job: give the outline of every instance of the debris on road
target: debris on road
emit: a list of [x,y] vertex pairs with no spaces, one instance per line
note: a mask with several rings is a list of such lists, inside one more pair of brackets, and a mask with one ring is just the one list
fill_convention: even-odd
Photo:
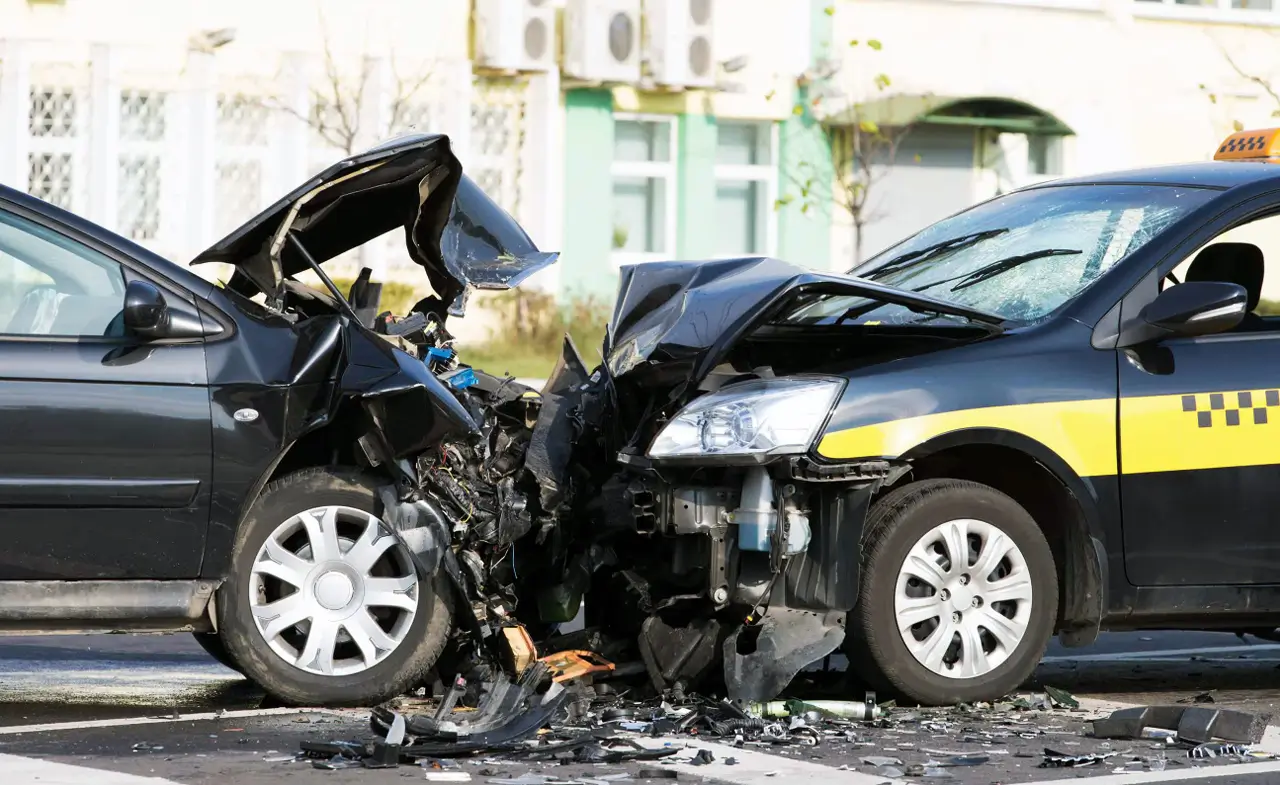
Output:
[[1196,706],[1149,706],[1129,708],[1115,711],[1109,717],[1093,720],[1093,733],[1096,738],[1137,740],[1151,737],[1146,733],[1152,728],[1176,732],[1177,741],[1198,744],[1216,741],[1245,744],[1259,744],[1272,715]]

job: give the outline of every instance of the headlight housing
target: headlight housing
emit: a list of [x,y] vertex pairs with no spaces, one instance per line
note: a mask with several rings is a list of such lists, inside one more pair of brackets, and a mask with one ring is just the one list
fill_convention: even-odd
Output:
[[647,455],[653,459],[712,456],[741,458],[803,453],[808,449],[844,385],[844,380],[823,378],[789,378],[751,381],[734,384],[694,400],[668,422],[652,443]]

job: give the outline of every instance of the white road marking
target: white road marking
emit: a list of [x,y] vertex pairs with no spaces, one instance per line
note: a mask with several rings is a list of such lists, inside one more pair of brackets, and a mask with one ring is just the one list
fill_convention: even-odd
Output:
[[1272,644],[1250,645],[1157,650],[1134,652],[1120,652],[1047,657],[1042,659],[1041,663],[1121,661],[1183,657],[1198,655],[1209,656],[1214,654],[1275,652],[1280,654],[1280,645]]
[[319,709],[275,708],[269,709],[235,710],[186,714],[181,714],[176,717],[139,717],[12,726],[0,726],[0,735],[7,735],[97,728],[122,727],[151,724],[257,717],[312,713],[331,714],[337,713]]
[[[1160,772],[1142,772],[1102,774],[1095,777],[1079,777],[1073,780],[1056,779],[1025,783],[1021,785],[1058,785],[1070,781],[1080,782],[1086,785],[1127,785],[1131,783],[1154,783],[1204,779],[1237,778],[1252,774],[1280,772],[1280,762],[1230,764],[1200,768],[1182,768]],[[1091,770],[1091,768],[1073,769],[1078,775]]]
[[172,781],[160,778],[140,776],[8,755],[0,753],[0,771],[4,772],[5,785],[83,785],[88,782],[97,785],[178,785]]
[[[675,746],[688,750],[688,755],[679,756],[686,759],[701,749],[710,750],[716,762],[707,767],[690,766],[686,763],[674,763],[668,760],[654,761],[650,767],[674,768],[684,773],[706,777],[721,782],[739,785],[790,785],[803,782],[818,785],[880,785],[904,782],[883,777],[770,754],[722,743],[684,738],[668,743],[659,738],[630,737],[645,748],[658,749],[668,746]],[[725,766],[724,760],[730,757],[736,759],[737,765]]]

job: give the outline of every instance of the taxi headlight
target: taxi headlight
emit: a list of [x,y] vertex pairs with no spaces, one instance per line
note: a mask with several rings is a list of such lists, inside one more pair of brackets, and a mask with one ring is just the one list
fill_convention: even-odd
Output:
[[647,453],[650,458],[664,458],[702,456],[762,456],[806,452],[821,427],[844,384],[843,380],[807,378],[761,380],[738,383],[697,399],[680,411],[658,434]]

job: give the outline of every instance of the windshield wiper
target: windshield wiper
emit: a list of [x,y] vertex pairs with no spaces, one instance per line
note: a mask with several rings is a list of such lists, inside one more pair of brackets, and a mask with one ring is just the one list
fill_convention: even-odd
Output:
[[952,292],[981,282],[1022,264],[1036,259],[1054,256],[1077,254],[1081,252],[1070,249],[1046,249],[1001,259],[973,271],[928,283],[910,290],[914,292],[922,292],[932,288],[957,281],[962,281],[956,286],[951,288]]
[[926,261],[947,252],[959,250],[1008,232],[1007,227],[982,231],[949,239],[925,248],[898,256],[863,277],[869,280],[875,280],[883,275],[903,269],[913,263]]
[[985,266],[966,275],[961,281],[951,288],[952,292],[972,286],[1000,275],[1023,264],[1039,259],[1060,256],[1077,255],[1083,252],[1079,250],[1060,248],[1050,248],[1005,258]]

